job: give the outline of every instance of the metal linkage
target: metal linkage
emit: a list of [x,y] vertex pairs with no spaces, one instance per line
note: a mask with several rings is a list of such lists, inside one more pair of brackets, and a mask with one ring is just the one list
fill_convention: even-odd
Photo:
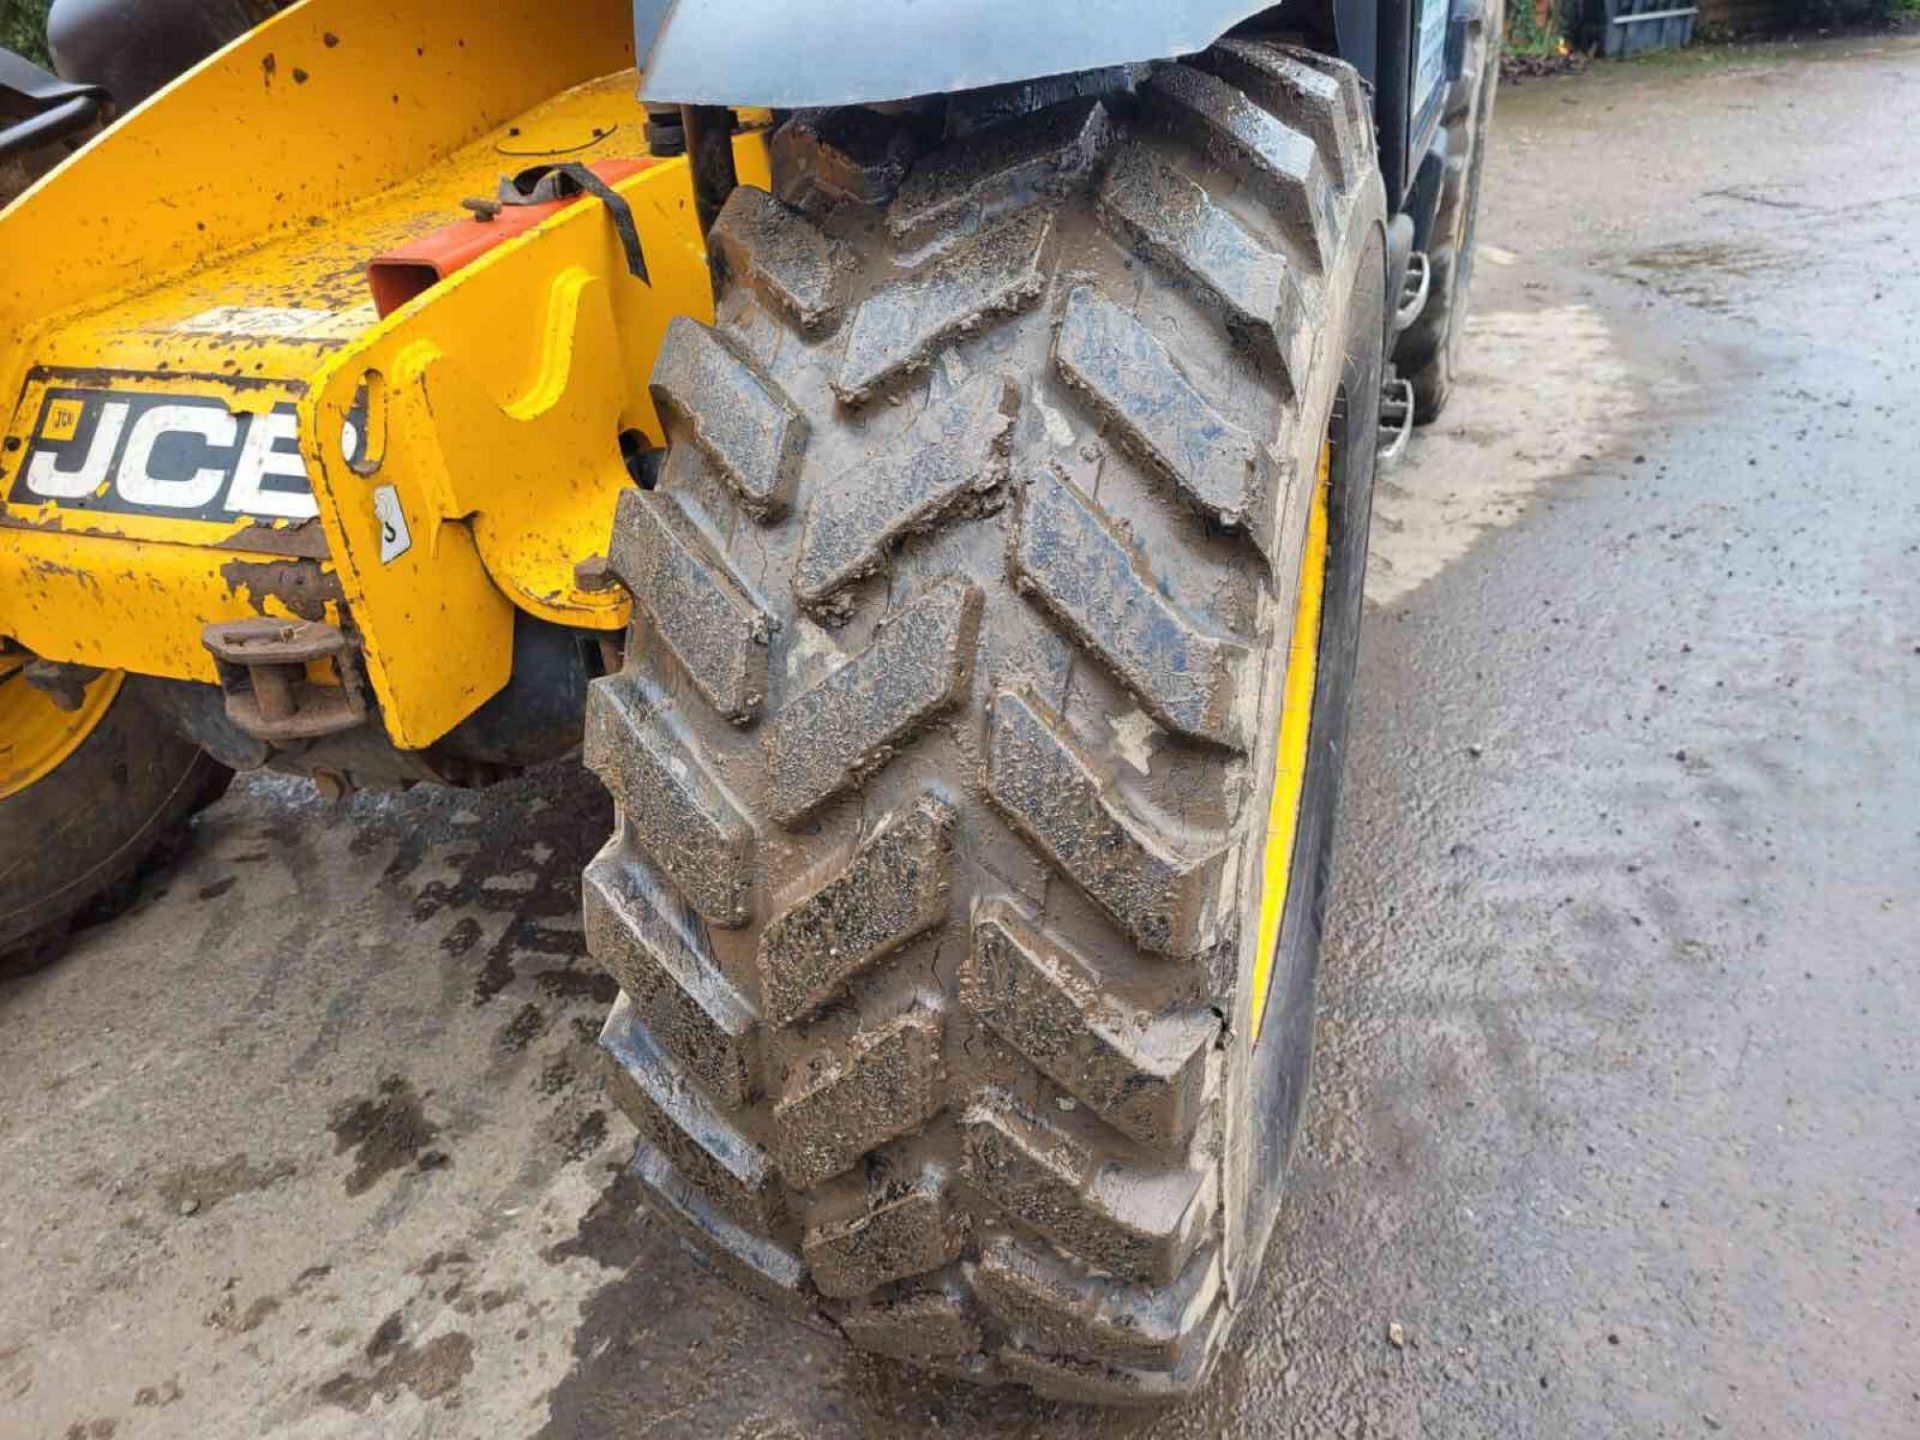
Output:
[[1410,256],[1394,318],[1394,334],[1403,333],[1418,320],[1430,297],[1431,283],[1431,265],[1426,252],[1415,251]]
[[367,712],[356,659],[357,646],[335,626],[317,621],[262,618],[208,624],[202,638],[219,671],[229,720],[245,733],[268,742],[312,739],[354,728],[364,722]]
[[1397,462],[1403,457],[1411,438],[1415,421],[1415,402],[1412,381],[1400,377],[1390,369],[1382,390],[1379,419],[1377,464],[1384,468]]

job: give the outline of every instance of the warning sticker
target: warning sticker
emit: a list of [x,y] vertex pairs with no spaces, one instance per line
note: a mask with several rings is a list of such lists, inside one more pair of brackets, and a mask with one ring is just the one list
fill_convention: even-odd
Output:
[[375,323],[379,319],[372,300],[342,311],[314,307],[216,306],[168,326],[173,333],[215,335],[237,338],[265,338],[327,340],[349,338]]
[[381,485],[374,490],[374,511],[380,526],[380,540],[379,557],[382,565],[390,564],[410,549],[412,542],[406,518],[396,488],[391,485]]

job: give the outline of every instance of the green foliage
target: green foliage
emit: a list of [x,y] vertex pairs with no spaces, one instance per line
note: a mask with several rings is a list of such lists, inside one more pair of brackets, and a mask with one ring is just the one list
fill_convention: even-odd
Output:
[[0,0],[0,47],[11,50],[43,66],[50,64],[45,45],[46,17],[51,0]]
[[1824,29],[1841,28],[1874,20],[1887,8],[1885,0],[1799,0],[1799,2],[1783,8],[1783,14],[1791,17],[1798,26],[1810,29]]
[[1785,28],[1799,30],[1848,30],[1864,27],[1871,28],[1910,21],[1920,15],[1920,0],[1795,0],[1779,10]]
[[1538,19],[1532,0],[1509,0],[1506,16],[1505,48],[1508,54],[1532,56],[1556,56],[1566,53],[1566,43],[1554,17],[1544,22]]

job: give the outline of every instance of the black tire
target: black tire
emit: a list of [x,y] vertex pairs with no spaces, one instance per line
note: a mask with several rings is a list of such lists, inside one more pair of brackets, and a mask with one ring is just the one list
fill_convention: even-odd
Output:
[[[50,773],[0,801],[0,956],[9,957],[9,969],[35,962],[36,953],[56,942],[83,913],[117,902],[146,859],[199,809],[219,798],[232,773],[166,727],[144,701],[135,685],[124,684],[92,732]],[[25,684],[17,673],[0,684]]]
[[[632,1168],[648,1201],[743,1285],[831,1321],[854,1344],[969,1377],[1087,1401],[1155,1400],[1202,1381],[1260,1264],[1307,1065],[1312,978],[1357,630],[1382,359],[1384,203],[1364,94],[1350,68],[1313,54],[1236,40],[1115,94],[1073,98],[938,147],[880,204],[857,203],[899,180],[902,149],[877,118],[803,117],[775,140],[776,176],[815,220],[754,189],[734,192],[712,237],[725,274],[716,328],[675,320],[652,376],[671,444],[654,489],[623,495],[609,554],[636,603],[625,668],[590,691],[585,756],[619,802],[619,830],[585,876],[587,943],[624,991],[603,1033],[616,1093],[642,1133]],[[1270,1041],[1249,1036],[1260,857],[1291,617],[1323,435],[1336,440],[1330,550],[1312,740]]]
[[1469,23],[1462,75],[1450,87],[1442,123],[1447,137],[1447,156],[1427,254],[1431,268],[1429,300],[1418,320],[1397,339],[1394,358],[1399,373],[1413,383],[1416,424],[1428,424],[1439,416],[1450,396],[1460,363],[1477,243],[1477,224],[1486,145],[1498,85],[1506,0],[1483,0]]

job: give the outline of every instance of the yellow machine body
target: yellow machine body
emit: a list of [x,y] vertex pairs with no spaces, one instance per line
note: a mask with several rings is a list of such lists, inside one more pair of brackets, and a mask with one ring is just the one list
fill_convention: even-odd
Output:
[[[368,286],[369,260],[470,216],[462,200],[493,195],[500,178],[543,164],[647,159],[625,0],[395,8],[372,0],[302,0],[122,118],[0,215],[0,637],[44,660],[200,682],[221,678],[202,636],[210,623],[264,616],[321,621],[350,633],[388,738],[403,750],[430,746],[507,683],[515,610],[584,630],[616,630],[626,619],[622,592],[582,585],[575,568],[603,548],[625,472],[618,436],[663,437],[645,382],[672,317],[711,318],[711,287],[686,161],[665,158],[612,183],[638,228],[648,279],[634,277],[608,206],[584,195],[380,317]],[[735,136],[735,165],[744,184],[768,184],[764,129]]]

